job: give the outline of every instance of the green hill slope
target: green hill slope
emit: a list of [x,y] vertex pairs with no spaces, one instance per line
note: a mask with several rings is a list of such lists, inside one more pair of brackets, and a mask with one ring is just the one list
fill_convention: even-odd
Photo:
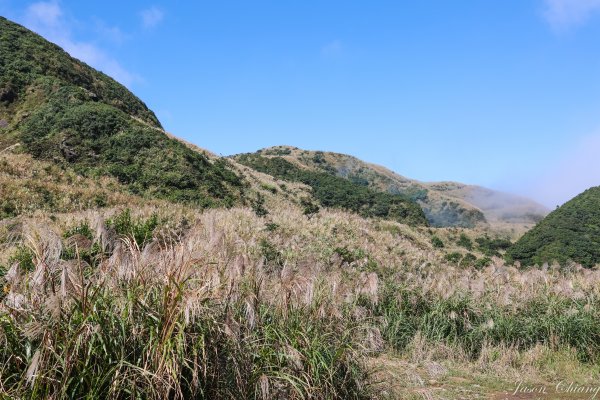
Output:
[[494,224],[504,224],[510,227],[529,226],[543,218],[548,213],[545,208],[529,199],[476,186],[453,182],[440,182],[426,183],[404,177],[382,166],[365,162],[353,156],[339,153],[305,150],[289,146],[277,146],[257,151],[262,157],[280,157],[300,167],[346,179],[353,183],[375,191],[404,196],[418,203],[421,207],[431,225],[437,227],[459,227],[472,228],[479,225]]
[[525,265],[540,264],[544,262],[558,261],[564,263],[570,260],[581,264],[585,266],[590,267],[600,263],[600,186],[588,189],[551,213],[530,231],[525,234],[507,253],[509,259],[519,261]]
[[328,173],[300,167],[281,157],[265,157],[258,154],[242,154],[235,157],[236,161],[251,168],[283,180],[302,183],[312,188],[312,194],[323,206],[343,209],[354,212],[366,217],[379,217],[413,225],[427,225],[427,219],[418,204],[407,197],[399,194],[392,194],[374,190],[343,178]]
[[0,17],[0,151],[12,146],[18,146],[36,159],[50,161],[88,177],[107,175],[115,177],[134,194],[192,204],[200,206],[233,205],[243,197],[242,179],[228,167],[226,160],[213,160],[166,135],[153,112],[127,89],[106,75],[71,57],[60,48],[25,28]]

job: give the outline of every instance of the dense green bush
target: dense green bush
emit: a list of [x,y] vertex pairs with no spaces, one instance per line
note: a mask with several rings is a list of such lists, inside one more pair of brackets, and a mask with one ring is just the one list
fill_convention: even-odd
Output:
[[587,267],[591,267],[600,263],[600,185],[587,190],[551,213],[533,228],[522,236],[507,252],[507,261],[519,261],[525,265],[539,264],[556,261],[563,264],[569,261],[577,262]]
[[491,265],[492,261],[492,259],[486,256],[475,261],[474,266],[476,268],[481,269]]
[[478,244],[479,250],[487,256],[501,256],[501,251],[506,251],[512,244],[511,240],[504,238],[498,238],[492,239],[488,236],[484,236],[475,239],[476,243]]
[[153,238],[153,234],[159,223],[157,214],[153,214],[147,219],[140,218],[136,219],[132,218],[130,209],[124,209],[121,213],[106,221],[107,226],[113,228],[119,235],[133,239],[139,248],[143,248]]
[[279,228],[280,226],[279,224],[271,222],[270,222],[265,225],[265,229],[269,232],[273,232]]
[[446,227],[450,226],[468,228],[473,228],[481,223],[485,223],[486,219],[482,211],[474,209],[468,209],[453,201],[444,201],[438,205],[435,202],[430,205],[424,205],[424,211],[431,225],[437,227]]
[[468,253],[464,255],[461,261],[461,266],[465,266],[463,267],[469,266],[473,266],[477,263],[478,259],[477,258],[474,254],[470,253]]
[[334,249],[334,253],[338,255],[341,259],[343,263],[350,264],[366,257],[368,255],[361,249],[355,249],[351,250],[346,247],[338,247]]
[[250,202],[251,206],[256,215],[260,217],[263,217],[269,214],[268,210],[265,207],[265,201],[264,197],[261,193],[257,193],[255,199]]
[[445,257],[444,257],[446,261],[456,264],[459,263],[463,256],[460,252],[453,252],[446,254]]
[[262,256],[267,264],[271,270],[276,269],[283,267],[285,261],[282,252],[277,249],[269,240],[263,238],[260,242],[260,251]]
[[426,225],[427,221],[421,209],[416,203],[401,195],[394,195],[382,192],[378,192],[340,177],[323,172],[301,169],[285,159],[278,157],[267,158],[256,154],[244,154],[236,157],[237,161],[254,169],[284,180],[301,182],[310,186],[314,195],[323,206],[340,208],[355,212],[366,217],[381,217],[415,225]]
[[319,212],[320,208],[316,203],[312,201],[308,198],[302,198],[300,202],[301,202],[301,206],[303,207],[303,214],[309,217],[309,218],[313,216]]
[[89,225],[88,221],[85,220],[80,222],[76,225],[72,227],[67,229],[63,234],[63,238],[69,238],[75,235],[81,235],[89,240],[93,240],[93,233]]

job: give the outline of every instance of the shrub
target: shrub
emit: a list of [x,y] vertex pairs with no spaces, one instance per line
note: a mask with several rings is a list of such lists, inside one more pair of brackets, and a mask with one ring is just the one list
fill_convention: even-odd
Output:
[[445,260],[449,262],[457,264],[458,263],[459,263],[463,256],[461,253],[457,252],[453,252],[445,255]]
[[11,265],[18,263],[20,268],[24,272],[30,272],[35,269],[34,258],[34,253],[29,247],[25,246],[18,246],[13,254],[8,260],[8,264]]
[[153,214],[147,219],[132,219],[130,209],[126,209],[113,218],[106,221],[107,226],[112,227],[119,235],[133,239],[139,248],[143,248],[153,237],[154,231],[159,224],[159,222],[157,214]]
[[342,263],[346,263],[350,264],[366,257],[368,255],[361,249],[350,250],[346,247],[338,247],[334,249],[334,253],[341,257]]
[[471,266],[475,265],[477,261],[477,257],[473,254],[472,253],[468,253],[466,254],[465,254],[461,261],[461,265],[464,266]]
[[431,241],[434,248],[442,248],[444,247],[444,243],[443,242],[439,237],[434,235],[433,237],[432,235]]
[[264,190],[266,190],[274,194],[276,194],[278,190],[277,189],[276,187],[268,184],[264,184],[264,183],[259,186]]
[[278,229],[279,227],[280,226],[276,223],[270,222],[266,224],[265,227],[267,231],[272,232]]
[[91,240],[93,239],[93,234],[89,225],[88,221],[84,220],[75,226],[66,230],[63,234],[63,238],[68,238],[74,235],[78,234],[83,236]]
[[512,244],[509,239],[499,238],[491,239],[488,235],[474,239],[478,245],[480,251],[489,257],[494,256],[500,257],[501,255],[500,251],[504,251],[508,249]]
[[488,257],[484,257],[482,258],[477,260],[474,265],[476,268],[481,269],[491,265],[492,261],[492,259]]
[[307,198],[302,198],[300,202],[301,202],[301,206],[303,207],[303,214],[309,217],[309,218],[313,216],[319,212],[320,211],[320,207],[309,199]]
[[263,195],[257,192],[256,199],[251,202],[251,206],[256,215],[260,217],[263,217],[269,214],[268,210],[264,207],[265,200]]
[[461,233],[457,242],[458,245],[463,247],[470,251],[471,250],[473,249],[473,245],[472,240],[466,235],[467,234]]
[[264,238],[260,242],[260,250],[261,254],[266,262],[267,262],[269,266],[279,268],[283,267],[284,263],[284,259],[283,255],[271,242]]

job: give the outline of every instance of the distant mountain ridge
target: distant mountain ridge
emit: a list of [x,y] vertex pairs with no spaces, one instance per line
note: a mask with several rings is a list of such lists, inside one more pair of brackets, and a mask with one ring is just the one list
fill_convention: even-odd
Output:
[[290,146],[276,146],[260,150],[256,153],[266,157],[281,157],[304,168],[326,172],[349,180],[355,183],[377,190],[395,194],[402,194],[415,201],[421,206],[430,224],[439,227],[451,226],[464,227],[474,227],[480,224],[493,223],[504,223],[533,224],[542,219],[549,212],[545,207],[529,199],[522,197],[477,186],[453,182],[438,182],[426,183],[404,177],[382,166],[365,162],[353,156],[337,153],[305,150]]

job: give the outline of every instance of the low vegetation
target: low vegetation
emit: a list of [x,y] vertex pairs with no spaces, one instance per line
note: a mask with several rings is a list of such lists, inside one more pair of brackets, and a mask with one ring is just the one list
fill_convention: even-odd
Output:
[[[436,250],[428,233],[391,222],[396,229],[381,229],[381,222],[325,208],[308,219],[300,206],[288,208],[271,207],[268,217],[259,217],[250,209],[212,210],[200,214],[193,210],[125,209],[60,215],[54,220],[32,220],[21,227],[0,230],[9,258],[2,268],[3,298],[0,307],[0,392],[9,397],[34,398],[112,397],[147,398],[291,398],[339,399],[354,398],[409,398],[411,391],[410,379],[384,387],[385,374],[409,362],[402,370],[437,365],[436,371],[450,377],[448,367],[485,375],[487,371],[505,370],[497,379],[511,380],[525,364],[537,380],[556,372],[542,358],[566,359],[581,383],[597,376],[593,366],[600,361],[599,272],[586,269],[519,270],[503,264],[501,258],[488,259],[489,266],[464,261],[471,253],[460,253],[458,262],[444,260],[444,248]],[[20,231],[7,241],[9,229]],[[387,365],[384,372],[375,365]]]

